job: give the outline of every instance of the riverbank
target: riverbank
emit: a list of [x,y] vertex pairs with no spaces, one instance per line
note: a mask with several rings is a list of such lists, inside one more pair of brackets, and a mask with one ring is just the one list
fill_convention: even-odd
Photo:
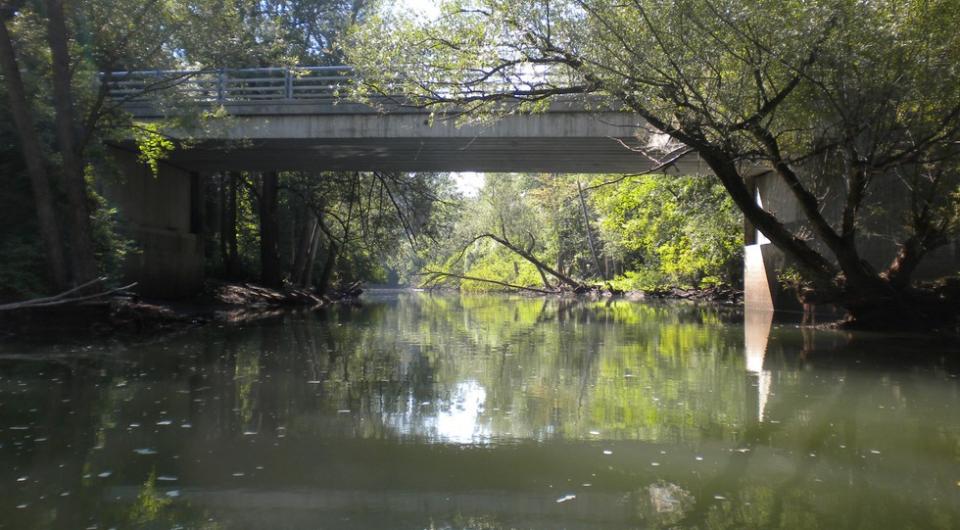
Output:
[[[705,288],[689,288],[673,287],[649,290],[633,290],[625,291],[597,285],[582,290],[558,289],[550,291],[544,290],[538,290],[500,289],[480,292],[510,293],[533,297],[567,296],[576,297],[621,298],[632,301],[653,300],[683,300],[706,303],[713,303],[725,305],[742,305],[744,300],[744,290],[720,286]],[[460,289],[433,287],[425,290],[447,291],[456,292]]]
[[627,291],[621,295],[632,300],[669,299],[694,301],[698,302],[715,303],[727,305],[742,305],[744,300],[744,291],[727,287],[716,286],[707,288],[691,289],[676,287],[644,291]]
[[164,333],[214,322],[241,323],[269,317],[293,308],[312,310],[329,304],[354,301],[362,291],[355,285],[320,296],[307,289],[288,288],[274,289],[250,283],[235,283],[210,281],[201,292],[192,298],[171,300],[144,298],[134,294],[121,293],[95,300],[45,307],[31,307],[0,313],[0,337],[55,336],[62,334],[92,335]]

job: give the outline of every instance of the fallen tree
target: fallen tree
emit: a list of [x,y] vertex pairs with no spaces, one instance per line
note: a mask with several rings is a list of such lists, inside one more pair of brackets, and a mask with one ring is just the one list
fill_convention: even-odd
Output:
[[[580,291],[589,290],[589,286],[566,275],[558,271],[533,255],[531,251],[523,248],[513,243],[505,236],[501,236],[491,233],[485,233],[476,236],[464,246],[464,250],[477,241],[484,239],[490,239],[521,258],[535,266],[541,274],[546,273],[558,280],[560,283],[567,286],[574,291]],[[545,282],[548,286],[550,282]]]
[[427,270],[422,274],[426,277],[422,285],[424,287],[432,287],[438,285],[441,280],[450,278],[488,283],[498,285],[505,288],[542,294],[554,294],[558,291],[541,289],[513,284],[496,280],[447,272]]
[[79,294],[96,285],[105,282],[108,277],[100,277],[53,296],[37,298],[23,301],[4,304],[0,304],[0,311],[12,311],[70,305],[104,298],[116,294],[127,293],[138,284],[134,282],[127,285],[90,294]]

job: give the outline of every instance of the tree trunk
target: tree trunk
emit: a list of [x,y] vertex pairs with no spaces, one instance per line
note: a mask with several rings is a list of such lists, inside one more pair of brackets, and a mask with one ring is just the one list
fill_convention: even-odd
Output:
[[237,227],[238,197],[242,176],[239,172],[231,172],[228,179],[229,183],[227,202],[225,206],[225,218],[222,229],[222,235],[225,239],[226,243],[228,256],[225,262],[225,270],[227,278],[235,280],[242,277],[242,268],[238,250]]
[[0,20],[0,71],[2,71],[14,121],[31,184],[38,220],[38,224],[41,240],[43,244],[50,279],[55,290],[64,290],[68,284],[68,272],[63,250],[60,230],[57,222],[53,196],[40,141],[30,112],[11,37],[8,31],[5,20]]
[[896,256],[883,275],[894,289],[903,290],[908,288],[913,274],[925,256],[940,247],[948,244],[950,240],[946,232],[931,226],[924,221],[920,221],[921,226],[914,227],[917,232],[901,243]]
[[577,182],[578,196],[588,241],[590,251],[597,274],[601,276],[604,281],[609,280],[607,272],[605,267],[601,267],[601,265],[590,223],[589,215],[581,183],[578,178]]
[[313,278],[315,260],[320,244],[320,237],[319,222],[316,222],[308,256],[306,263],[302,280],[302,284],[305,288],[311,286]]
[[507,240],[490,233],[478,236],[473,240],[478,240],[485,237],[490,238],[529,262],[539,269],[543,270],[556,278],[562,283],[576,290],[584,289],[584,285],[561,273],[551,267],[531,254],[514,245]]
[[838,271],[835,266],[809,246],[807,242],[793,234],[774,216],[757,205],[754,197],[747,188],[734,162],[724,154],[715,149],[703,147],[697,150],[701,157],[714,173],[745,218],[762,233],[779,249],[794,259],[801,268],[809,274],[810,278],[819,284],[831,285]]
[[67,213],[72,270],[72,281],[79,283],[95,278],[98,271],[93,242],[83,162],[77,147],[71,81],[71,69],[67,29],[62,0],[45,0],[48,22],[47,38],[52,59],[53,90],[57,141],[62,160],[63,183],[68,205]]
[[318,294],[322,296],[328,292],[333,271],[335,267],[338,254],[339,248],[336,242],[330,239],[327,251],[328,251],[317,289]]
[[227,208],[228,204],[227,197],[227,190],[228,182],[226,174],[221,172],[219,175],[218,201],[219,219],[219,250],[224,274],[226,274],[229,253],[226,234],[228,222],[228,213]]
[[541,280],[543,284],[546,289],[552,289],[553,287],[546,275],[544,271],[541,267],[537,267],[537,270],[541,278]]
[[291,283],[298,285],[303,285],[307,262],[312,244],[314,239],[316,227],[316,221],[311,211],[302,203],[298,209],[298,214],[299,221],[294,240],[294,257],[291,269]]
[[262,174],[262,184],[259,205],[260,220],[261,276],[261,281],[265,286],[277,288],[282,285],[280,256],[279,251],[278,188],[278,172],[267,172]]

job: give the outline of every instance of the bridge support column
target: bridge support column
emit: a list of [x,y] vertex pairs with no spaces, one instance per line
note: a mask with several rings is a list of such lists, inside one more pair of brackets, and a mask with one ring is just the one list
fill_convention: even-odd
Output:
[[[745,305],[749,309],[776,311],[802,311],[801,307],[794,294],[782,288],[779,279],[780,275],[791,266],[790,259],[747,222],[745,228],[744,271]],[[904,237],[902,212],[907,211],[909,194],[895,182],[885,186],[876,185],[872,192],[877,203],[884,205],[886,214],[863,218],[864,225],[857,240],[857,248],[861,256],[877,270],[882,270],[890,264],[899,249],[895,241]],[[765,174],[753,178],[751,184],[758,204],[772,213],[794,232],[799,232],[805,224],[805,218],[792,194],[777,175]],[[956,274],[960,266],[960,241],[954,241],[927,255],[913,276],[915,280],[931,280]],[[834,194],[823,203],[823,215],[836,226],[842,213],[843,199]],[[817,312],[826,317],[837,316],[830,307],[816,307]],[[832,256],[822,244],[813,239],[810,244],[826,256]]]
[[158,174],[154,176],[145,164],[138,161],[135,153],[112,147],[111,153],[119,173],[114,179],[98,183],[111,205],[117,207],[120,219],[121,234],[133,240],[136,250],[126,257],[124,274],[131,281],[139,281],[138,290],[143,296],[170,298],[186,297],[198,292],[202,287],[204,263],[202,234],[202,187],[199,175],[161,162]]
[[[745,222],[744,233],[744,303],[747,311],[800,311],[802,308],[794,295],[783,288],[778,277],[789,265],[787,256],[779,250],[749,222]],[[750,179],[749,184],[759,205],[767,209],[782,219],[795,220],[797,215],[796,208],[788,193],[773,175],[760,175]]]

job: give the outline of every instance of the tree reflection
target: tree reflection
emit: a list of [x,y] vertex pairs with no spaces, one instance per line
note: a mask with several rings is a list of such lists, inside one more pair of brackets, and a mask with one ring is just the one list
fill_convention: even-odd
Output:
[[760,316],[709,306],[509,297],[407,294],[372,300],[360,307],[340,306],[221,328],[213,326],[148,346],[101,345],[96,355],[27,363],[0,360],[0,479],[7,504],[0,508],[0,521],[17,528],[170,526],[200,527],[211,520],[226,527],[270,526],[266,513],[283,513],[309,527],[317,521],[356,516],[356,527],[403,527],[499,528],[606,527],[789,528],[960,527],[956,481],[960,475],[960,392],[946,354],[908,364],[867,360],[884,352],[917,349],[915,338],[857,337],[826,330],[803,330]]

